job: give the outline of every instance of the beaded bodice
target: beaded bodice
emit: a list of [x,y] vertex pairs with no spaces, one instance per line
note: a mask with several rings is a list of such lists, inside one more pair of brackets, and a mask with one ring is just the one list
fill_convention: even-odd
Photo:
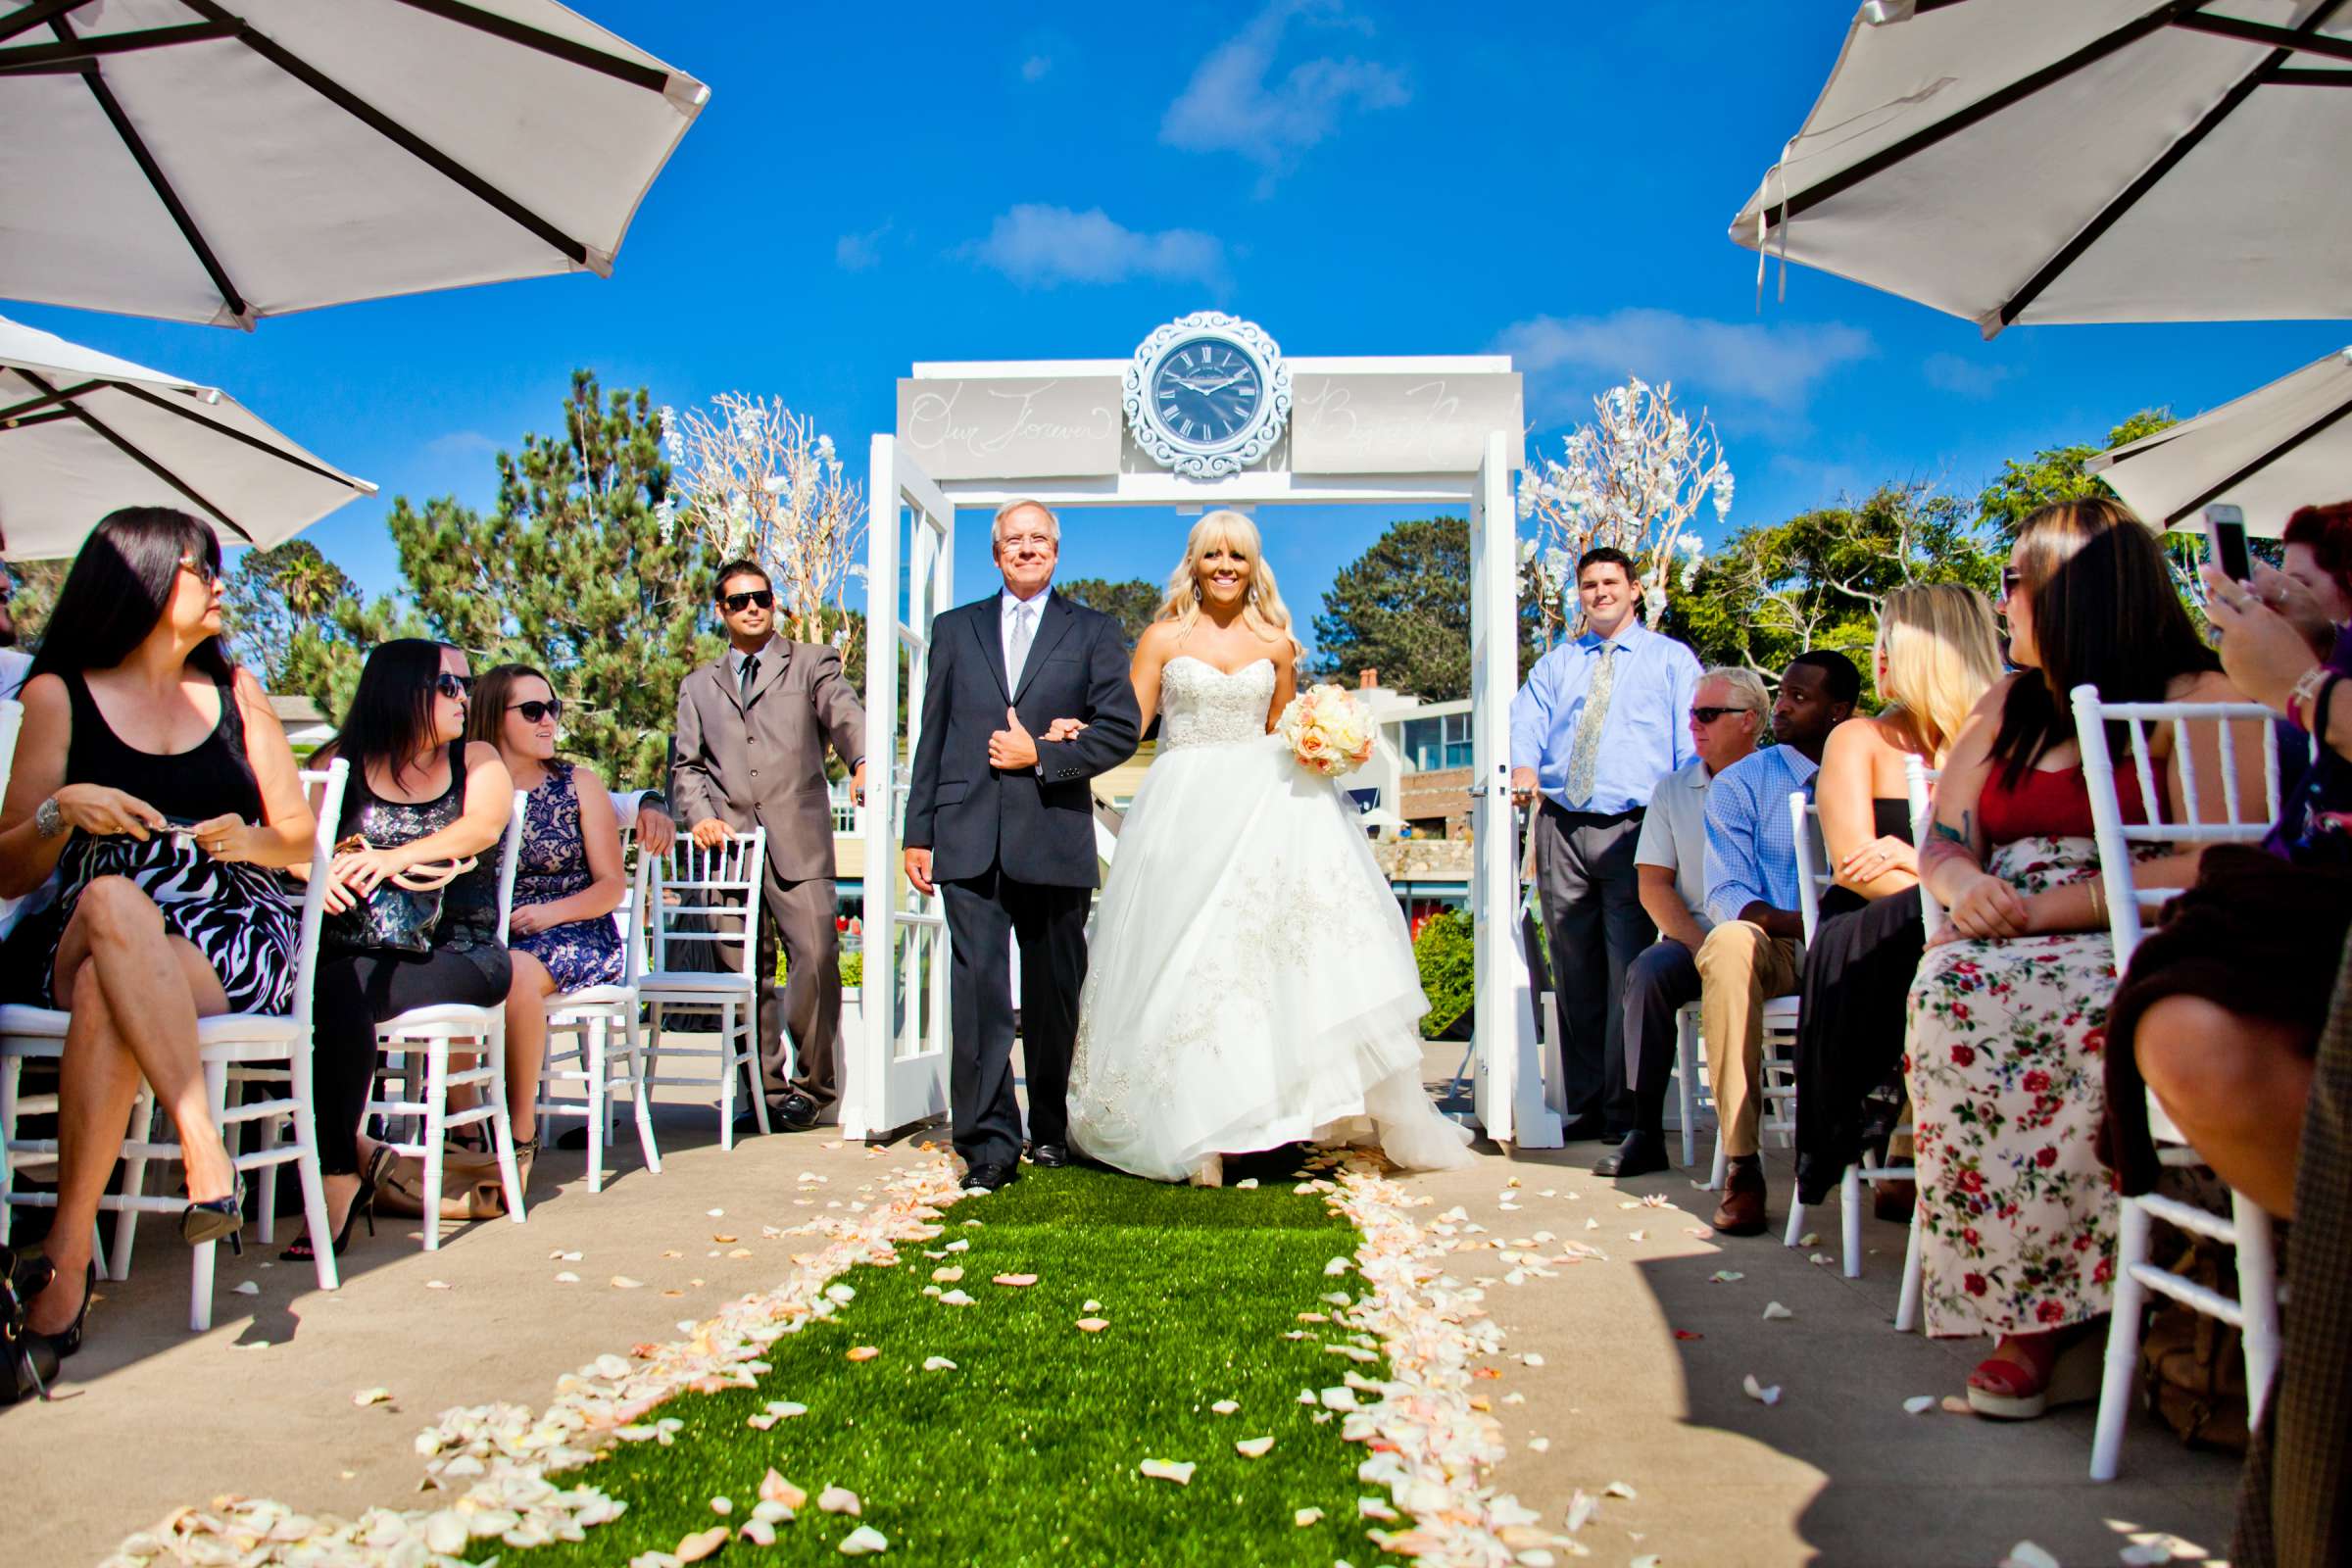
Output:
[[1261,659],[1229,673],[1194,656],[1180,655],[1163,664],[1159,701],[1161,723],[1159,749],[1163,752],[1184,748],[1244,743],[1265,738],[1267,712],[1277,683],[1273,661]]

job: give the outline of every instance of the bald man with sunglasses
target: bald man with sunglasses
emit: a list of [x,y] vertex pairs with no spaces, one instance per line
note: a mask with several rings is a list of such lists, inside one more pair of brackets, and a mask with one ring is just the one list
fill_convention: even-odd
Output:
[[[709,849],[758,825],[767,831],[763,908],[755,958],[762,1085],[774,1124],[805,1131],[826,1119],[838,1102],[841,988],[831,803],[824,763],[828,747],[849,766],[860,802],[865,778],[863,708],[846,678],[838,650],[775,636],[775,598],[770,579],[759,564],[739,560],[720,567],[714,599],[730,649],[719,661],[689,673],[679,690],[673,800],[696,842]],[[779,940],[787,960],[786,984],[779,998],[774,979]],[[793,1046],[793,1073],[785,1075],[786,1032]]]

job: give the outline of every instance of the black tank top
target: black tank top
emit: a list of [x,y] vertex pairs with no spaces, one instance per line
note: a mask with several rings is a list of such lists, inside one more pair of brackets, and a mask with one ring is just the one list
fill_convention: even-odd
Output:
[[171,815],[199,820],[231,813],[251,822],[262,819],[262,799],[247,753],[242,721],[229,682],[216,677],[220,714],[212,732],[195,749],[161,756],[132,748],[116,736],[78,671],[60,671],[70,697],[73,726],[66,770],[67,783],[91,783],[122,790]]
[[337,839],[358,833],[379,849],[401,846],[447,828],[462,815],[466,780],[464,740],[449,744],[450,784],[440,796],[420,804],[389,800],[375,793],[368,784],[364,767],[353,767],[343,800]]

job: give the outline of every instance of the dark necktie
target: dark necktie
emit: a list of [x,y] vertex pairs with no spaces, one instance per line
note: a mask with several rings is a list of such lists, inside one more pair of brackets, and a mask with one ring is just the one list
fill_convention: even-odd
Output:
[[747,706],[757,674],[759,663],[759,656],[751,656],[744,660],[740,669],[739,695],[742,702]]

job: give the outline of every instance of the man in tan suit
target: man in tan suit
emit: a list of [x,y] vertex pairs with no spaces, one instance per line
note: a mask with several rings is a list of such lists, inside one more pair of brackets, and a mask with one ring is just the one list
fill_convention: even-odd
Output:
[[[865,782],[864,713],[833,648],[775,637],[773,585],[758,563],[737,560],[719,568],[716,605],[731,647],[722,660],[690,672],[679,687],[674,800],[696,842],[710,848],[756,825],[766,829],[765,911],[757,944],[758,1030],[764,1089],[773,1118],[794,1131],[816,1126],[839,1099],[838,1041],[841,995],[832,822],[825,767],[827,744],[849,766],[860,802]],[[781,938],[788,975],[779,1005],[774,980],[776,945]],[[786,1031],[795,1047],[795,1072],[788,1082],[783,1068]]]

